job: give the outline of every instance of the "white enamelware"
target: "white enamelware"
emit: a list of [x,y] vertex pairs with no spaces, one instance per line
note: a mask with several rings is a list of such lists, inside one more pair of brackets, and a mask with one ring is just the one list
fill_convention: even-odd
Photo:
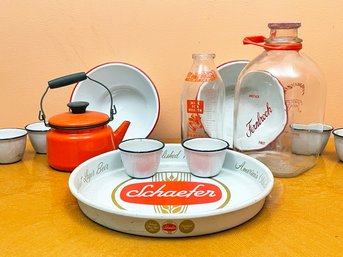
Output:
[[27,135],[27,131],[23,129],[19,128],[2,128],[4,129],[0,129],[0,164],[8,164],[17,162],[21,160],[24,154],[26,146]]
[[312,123],[310,124],[292,124],[290,125],[292,133],[292,152],[296,154],[305,155],[317,155],[321,154],[326,146],[332,130],[334,130],[332,126],[326,124],[316,123]]
[[239,60],[227,62],[222,64],[217,67],[219,73],[224,83],[225,87],[225,102],[224,106],[225,110],[224,109],[225,114],[224,127],[224,135],[223,139],[228,142],[231,149],[233,146],[233,134],[234,112],[234,100],[235,90],[238,78],[240,73],[249,62],[245,60]]
[[191,173],[196,176],[203,177],[212,177],[218,175],[222,168],[229,145],[226,141],[220,139],[212,138],[191,138],[182,142],[187,162],[188,167]]
[[245,75],[240,83],[240,97],[237,110],[236,123],[236,128],[234,138],[234,147],[242,151],[246,151],[262,149],[266,147],[276,139],[283,131],[287,123],[287,113],[285,101],[284,91],[282,86],[278,79],[268,72],[264,71],[254,71]]
[[343,128],[336,128],[338,129],[334,129],[332,132],[334,136],[334,141],[336,152],[337,155],[341,162],[342,160],[343,162]]
[[[143,138],[150,135],[157,123],[159,117],[160,107],[160,102],[157,90],[150,78],[140,69],[132,65],[125,63],[113,62],[115,63],[106,63],[98,66],[87,72],[87,76],[96,80],[108,87],[112,95],[114,104],[117,111],[109,125],[115,130],[123,121],[127,120],[131,122],[130,126],[125,135],[124,140],[134,138]],[[85,80],[78,83],[73,90],[71,97],[71,101],[85,101],[89,102],[88,110],[98,111],[104,113],[108,113],[110,102],[110,98],[106,90],[98,87],[90,80]]]
[[48,127],[43,123],[45,122],[37,122],[29,124],[24,128],[28,131],[28,135],[31,143],[36,153],[42,154],[46,154],[47,150],[46,149],[46,137],[47,133],[50,129],[50,127]]
[[118,146],[123,164],[128,175],[135,178],[145,178],[153,176],[156,172],[159,166],[162,150],[165,144],[157,139],[140,138],[130,139],[121,142]]
[[157,172],[154,176],[144,179],[136,179],[127,175],[120,156],[120,150],[115,150],[92,158],[83,163],[72,172],[69,178],[69,187],[71,192],[76,198],[82,212],[93,221],[111,229],[127,233],[152,237],[187,237],[208,234],[225,230],[239,225],[254,217],[262,208],[267,196],[271,192],[274,181],[271,171],[262,163],[246,155],[232,151],[227,151],[222,171],[214,178],[200,178],[191,174],[187,165],[182,146],[178,144],[166,144],[161,157],[161,161]]

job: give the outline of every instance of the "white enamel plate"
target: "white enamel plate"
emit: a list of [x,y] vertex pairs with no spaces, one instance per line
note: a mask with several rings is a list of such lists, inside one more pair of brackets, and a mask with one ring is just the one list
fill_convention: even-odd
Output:
[[265,71],[255,71],[247,74],[243,77],[240,86],[240,92],[236,123],[236,133],[234,139],[234,147],[240,150],[248,151],[262,149],[266,147],[276,139],[283,131],[287,123],[287,114],[283,88],[280,82],[272,75]]
[[229,144],[231,149],[233,145],[233,135],[234,113],[234,100],[235,90],[238,78],[240,73],[243,69],[249,62],[244,60],[240,60],[238,61],[232,61],[222,64],[218,67],[218,71],[224,83],[225,87],[225,106],[224,104],[226,118],[224,125],[224,138]]
[[[101,65],[94,68],[87,73],[89,77],[99,81],[109,88],[112,94],[114,104],[118,113],[114,115],[114,120],[108,124],[115,130],[123,121],[127,120],[131,123],[125,135],[124,139],[139,138],[144,138],[150,135],[154,128],[159,118],[160,104],[158,93],[153,83],[145,73],[136,67],[129,64],[113,62]],[[84,80],[76,85],[71,96],[71,101],[85,101],[89,102],[89,106],[87,110],[97,111],[109,114],[110,106],[110,98],[106,90],[90,80]]]
[[233,151],[227,150],[223,168],[219,174],[212,178],[202,178],[191,175],[187,167],[183,150],[180,144],[167,144],[163,151],[159,168],[157,174],[152,177],[144,179],[135,179],[128,176],[125,171],[121,160],[119,149],[95,157],[83,163],[73,171],[69,179],[69,187],[72,194],[77,198],[79,206],[83,213],[95,222],[112,229],[123,232],[132,234],[155,237],[187,237],[212,233],[228,229],[241,224],[255,216],[263,207],[266,197],[272,189],[274,180],[271,171],[260,162],[248,156]]

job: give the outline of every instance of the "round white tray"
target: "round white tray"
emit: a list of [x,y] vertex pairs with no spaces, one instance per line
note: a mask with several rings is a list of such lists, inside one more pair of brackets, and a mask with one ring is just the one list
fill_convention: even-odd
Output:
[[223,168],[220,174],[212,178],[201,178],[193,176],[189,173],[181,144],[166,144],[161,159],[159,170],[155,176],[145,179],[133,179],[126,174],[118,150],[112,151],[93,158],[78,166],[72,173],[69,179],[69,187],[72,194],[77,198],[80,208],[84,214],[94,221],[104,226],[119,231],[139,235],[155,237],[186,237],[212,233],[228,229],[241,224],[255,216],[262,208],[266,197],[272,189],[274,180],[271,171],[262,163],[248,156],[228,150]]

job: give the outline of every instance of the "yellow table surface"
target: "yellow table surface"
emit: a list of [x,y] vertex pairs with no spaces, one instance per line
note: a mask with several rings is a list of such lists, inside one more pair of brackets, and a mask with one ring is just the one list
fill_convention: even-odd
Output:
[[136,236],[114,231],[99,225],[86,217],[80,210],[76,200],[71,194],[68,187],[68,180],[70,173],[56,171],[50,168],[47,163],[46,155],[35,154],[29,142],[23,160],[15,164],[0,165],[0,256],[191,256],[343,256],[343,163],[338,161],[331,138],[329,143],[315,167],[296,178],[276,178],[273,189],[261,211],[251,220],[239,226],[223,232],[197,237],[173,239],[169,238],[153,238]]

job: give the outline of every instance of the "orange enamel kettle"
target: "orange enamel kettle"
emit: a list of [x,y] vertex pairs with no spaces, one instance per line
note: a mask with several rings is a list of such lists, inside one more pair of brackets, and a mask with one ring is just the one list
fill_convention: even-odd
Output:
[[[130,121],[124,121],[114,132],[108,124],[116,113],[112,95],[108,88],[100,82],[89,77],[84,72],[80,72],[55,79],[48,82],[48,86],[40,101],[40,106],[39,119],[52,129],[47,134],[47,153],[48,163],[52,168],[63,171],[71,171],[83,162],[94,156],[116,149],[118,145],[122,140],[130,124]],[[89,103],[80,101],[67,103],[70,111],[53,116],[46,123],[46,117],[43,108],[43,100],[49,89],[53,89],[58,88],[79,82],[88,79],[104,87],[109,93],[111,105],[110,110],[110,116],[104,113],[93,111],[85,111]]]

